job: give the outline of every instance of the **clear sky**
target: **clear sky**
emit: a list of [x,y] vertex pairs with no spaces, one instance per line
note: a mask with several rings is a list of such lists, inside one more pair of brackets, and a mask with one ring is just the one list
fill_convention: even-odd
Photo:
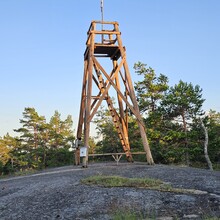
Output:
[[[19,120],[25,107],[34,107],[39,114],[49,119],[57,109],[64,119],[69,113],[73,117],[75,131],[78,120],[83,70],[83,58],[88,29],[92,20],[101,20],[100,0],[0,0],[0,99],[1,103],[0,110],[0,137],[8,132],[14,136],[13,130],[20,127]],[[124,46],[126,46],[127,58],[133,82],[139,79],[134,72],[133,67],[135,62],[140,61],[154,68],[158,74],[163,73],[169,77],[170,85],[174,85],[181,79],[186,82],[190,82],[194,85],[198,84],[203,90],[203,96],[206,100],[203,107],[205,111],[211,109],[220,112],[220,1],[216,0],[104,0],[104,21],[118,21]]]

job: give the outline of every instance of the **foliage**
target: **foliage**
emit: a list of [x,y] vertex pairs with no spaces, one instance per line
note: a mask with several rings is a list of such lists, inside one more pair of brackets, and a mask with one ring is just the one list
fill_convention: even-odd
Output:
[[7,146],[4,142],[4,140],[0,139],[0,174],[3,173],[4,168],[10,158],[10,151]]
[[[133,117],[131,115],[128,119],[128,129],[129,139],[130,145],[132,149],[132,153],[133,152],[143,151],[143,146],[141,138],[140,132],[136,119]],[[144,154],[144,158],[146,158],[145,156]]]
[[168,85],[168,77],[162,74],[160,74],[157,78],[155,71],[150,67],[146,68],[147,65],[140,62],[136,63],[135,63],[134,67],[135,71],[138,75],[143,75],[144,79],[135,83],[135,90],[136,90],[139,103],[140,111],[144,112],[148,111],[153,112],[157,109],[158,105],[158,104],[162,99],[169,86]]
[[170,87],[170,88],[165,97],[162,103],[163,110],[167,117],[171,119],[178,119],[179,115],[181,117],[181,121],[184,125],[185,126],[184,122],[187,122],[187,120],[191,120],[197,116],[199,116],[203,115],[202,106],[203,102],[205,101],[202,97],[202,89],[197,85],[194,87],[191,83],[187,83],[180,80],[178,84],[177,83],[174,87]]
[[112,117],[110,115],[109,111],[103,107],[101,107],[101,109],[97,112],[96,119],[94,120],[96,124],[96,128],[98,136],[103,138],[96,144],[99,146],[99,149],[97,149],[98,153],[110,153],[114,152],[117,153],[122,151],[121,148],[122,148],[121,145],[120,141],[118,137],[118,134],[112,121]]
[[57,110],[51,118],[49,123],[47,123],[45,117],[38,114],[34,108],[29,107],[24,109],[23,116],[22,120],[20,118],[21,127],[14,130],[20,135],[17,137],[12,137],[8,134],[0,139],[0,173],[5,174],[21,170],[40,169],[50,166],[59,166],[71,163],[73,162],[73,156],[69,149],[72,144],[74,140],[74,137],[72,129],[72,119],[69,114],[65,120],[61,120],[61,115]]
[[89,154],[94,154],[96,149],[96,145],[95,138],[93,137],[89,137]]
[[6,164],[10,157],[9,152],[10,154],[10,151],[6,144],[5,143],[3,139],[0,139],[0,162],[1,166],[4,166]]
[[212,110],[210,110],[207,117],[206,128],[207,126],[209,137],[209,143],[208,150],[210,158],[211,161],[220,163],[220,113]]
[[197,85],[194,87],[191,83],[187,83],[180,80],[178,84],[170,88],[166,95],[161,104],[163,114],[166,120],[171,120],[175,123],[181,126],[179,132],[181,139],[179,139],[179,144],[180,142],[179,148],[182,148],[185,156],[185,161],[188,166],[190,163],[190,152],[192,149],[192,145],[191,147],[189,137],[189,132],[191,128],[192,121],[204,114],[202,107],[204,100],[202,97],[202,89]]
[[50,145],[55,149],[67,145],[69,141],[72,142],[73,142],[74,138],[71,129],[73,124],[71,116],[69,114],[67,117],[63,122],[61,119],[61,114],[57,111],[55,111],[54,115],[51,117],[49,125],[49,131],[48,133],[50,141]]

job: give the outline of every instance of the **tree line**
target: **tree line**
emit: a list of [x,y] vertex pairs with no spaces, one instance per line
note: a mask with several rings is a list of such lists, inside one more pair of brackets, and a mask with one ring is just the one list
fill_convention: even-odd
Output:
[[14,130],[19,136],[13,137],[7,134],[2,138],[0,138],[0,173],[5,174],[13,172],[18,170],[35,169],[40,169],[52,166],[57,166],[72,163],[73,161],[73,156],[69,149],[71,147],[74,140],[74,136],[72,128],[73,121],[71,116],[69,114],[65,120],[61,120],[61,114],[57,111],[55,111],[54,115],[51,117],[49,122],[46,122],[45,116],[39,115],[35,109],[30,107],[25,108],[23,113],[23,117],[20,121],[21,127]]
[[[199,85],[195,85],[180,80],[175,86],[169,86],[169,78],[163,74],[156,74],[154,70],[145,64],[139,62],[134,65],[134,69],[137,74],[141,76],[142,80],[135,82],[135,89],[139,107],[145,123],[147,135],[155,163],[173,164],[185,164],[188,166],[199,166],[207,167],[207,155],[212,162],[215,168],[219,168],[220,158],[220,113],[213,110],[204,113],[203,106],[204,100],[202,96],[202,90]],[[28,107],[24,109],[23,117],[20,121],[21,127],[14,130],[18,135],[14,138],[8,134],[0,138],[0,174],[13,172],[18,170],[33,169],[41,169],[46,167],[57,166],[68,164],[73,164],[73,153],[69,151],[73,144],[75,139],[72,127],[73,121],[69,114],[65,120],[61,120],[61,115],[57,110],[47,123],[45,116],[40,116],[34,108]],[[115,128],[111,116],[105,107],[101,107],[97,114],[95,119],[97,134],[99,138],[90,138],[90,153],[104,153],[121,152],[122,148]],[[129,128],[129,138],[132,151],[143,151],[142,141],[139,132],[138,126],[131,112],[130,111],[128,124]]]

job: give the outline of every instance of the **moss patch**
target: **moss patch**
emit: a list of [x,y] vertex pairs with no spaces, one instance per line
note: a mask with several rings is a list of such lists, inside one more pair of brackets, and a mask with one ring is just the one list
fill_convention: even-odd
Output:
[[[129,178],[118,176],[106,176],[98,175],[96,176],[92,176],[81,180],[81,183],[89,185],[97,185],[107,187],[128,187],[145,188],[149,188],[160,187],[164,185],[164,184],[161,180],[150,178]],[[167,187],[172,187],[170,186],[169,186],[166,184]]]
[[161,191],[188,194],[205,194],[208,192],[191,189],[174,188],[169,184],[167,184],[162,181],[158,179],[148,178],[129,178],[118,176],[111,176],[98,175],[94,176],[91,176],[87,178],[81,180],[81,183],[88,185],[96,185],[106,187],[128,187],[143,188]]

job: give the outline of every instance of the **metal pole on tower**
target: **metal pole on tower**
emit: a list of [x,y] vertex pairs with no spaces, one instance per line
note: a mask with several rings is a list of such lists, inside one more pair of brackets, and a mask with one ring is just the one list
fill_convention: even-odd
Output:
[[104,19],[104,2],[105,1],[101,0],[101,11],[102,23]]
[[[104,28],[104,23],[103,25],[104,19],[104,0],[101,0],[101,12],[102,26],[102,31]],[[104,37],[102,34],[102,44],[104,41]]]

